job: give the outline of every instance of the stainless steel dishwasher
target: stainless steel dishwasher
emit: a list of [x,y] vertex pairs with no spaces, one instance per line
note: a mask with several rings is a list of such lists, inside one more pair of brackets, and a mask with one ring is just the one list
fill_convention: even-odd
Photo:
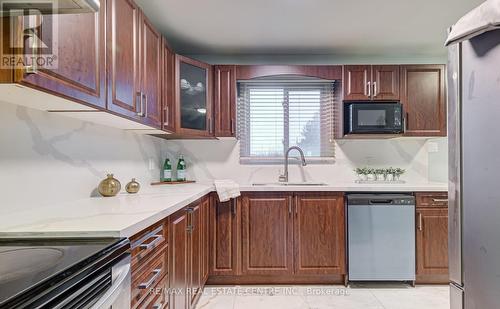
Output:
[[348,281],[408,281],[414,284],[415,276],[415,197],[410,194],[349,194],[347,198],[348,260]]

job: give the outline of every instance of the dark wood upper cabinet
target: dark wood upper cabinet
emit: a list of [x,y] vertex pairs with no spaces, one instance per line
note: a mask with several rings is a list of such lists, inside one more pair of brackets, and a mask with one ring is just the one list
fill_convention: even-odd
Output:
[[161,128],[162,98],[161,86],[162,78],[162,45],[161,36],[132,0],[108,0],[109,5],[108,24],[108,58],[108,109],[118,114],[138,121],[151,127]]
[[141,62],[141,87],[143,98],[143,123],[156,128],[161,128],[162,100],[162,52],[163,47],[161,35],[148,20],[144,14],[141,14]]
[[371,65],[345,65],[344,68],[344,100],[371,100],[371,91],[370,87],[371,79]]
[[132,0],[107,0],[107,5],[109,13],[107,15],[107,27],[108,31],[107,40],[107,46],[108,54],[107,58],[108,74],[108,109],[116,113],[136,120],[140,120],[143,109],[143,97],[141,91],[141,74],[140,70],[141,66],[140,43],[140,17],[141,13],[137,5]]
[[373,100],[400,100],[400,65],[372,65],[372,96]]
[[400,68],[398,65],[347,65],[344,68],[344,100],[400,100],[399,78]]
[[406,114],[406,125],[405,136],[446,136],[446,107],[445,84],[445,65],[408,65],[401,67],[401,101],[404,107]]
[[[106,109],[105,58],[105,20],[107,9],[106,3],[102,1],[99,13],[73,14],[66,14],[58,15],[58,31],[57,68],[51,68],[37,67],[33,73],[19,70],[16,74],[16,82],[52,93],[89,106]],[[52,35],[49,29],[42,28],[41,37]],[[50,24],[51,15],[43,16],[45,24]]]
[[315,193],[298,193],[295,197],[294,239],[295,273],[301,275],[312,275],[345,274],[345,222],[343,197],[341,194],[329,193]]
[[162,106],[163,110],[163,130],[168,131],[172,133],[175,132],[176,127],[175,124],[176,119],[175,115],[176,111],[175,108],[174,93],[175,81],[174,83],[175,75],[175,54],[170,48],[167,44],[166,40],[163,38],[163,60],[162,83],[162,96],[163,102]]
[[210,275],[218,276],[231,275],[238,275],[238,259],[237,255],[238,251],[239,237],[238,233],[239,229],[238,219],[239,213],[238,200],[232,199],[226,202],[220,202],[217,196],[213,195],[213,204],[210,208],[210,244],[211,248],[210,267]]
[[234,137],[236,133],[236,97],[237,93],[236,74],[236,65],[218,65],[214,67],[214,108],[215,130],[215,136],[220,137]]
[[293,220],[292,210],[293,204],[291,195],[284,193],[257,193],[243,196],[242,201],[242,271],[244,275],[289,275],[293,274]]
[[178,293],[170,293],[169,309],[183,309],[188,308],[189,303],[187,294],[190,281],[189,241],[188,243],[189,231],[189,223],[188,214],[185,209],[182,209],[170,216],[170,237],[169,241],[170,253],[169,265],[170,287],[171,289],[176,291]]
[[209,137],[214,136],[214,127],[212,101],[212,78],[213,80],[212,66],[208,64],[186,57],[180,55],[176,55],[175,74],[175,99],[176,121],[176,133],[182,136]]

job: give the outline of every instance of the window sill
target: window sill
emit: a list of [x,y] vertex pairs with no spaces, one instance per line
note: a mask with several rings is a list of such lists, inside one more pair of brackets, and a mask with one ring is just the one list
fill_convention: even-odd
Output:
[[[261,158],[255,157],[240,157],[240,164],[245,165],[283,165],[285,161],[284,158],[280,157]],[[335,158],[331,157],[306,157],[305,159],[307,164],[314,164],[312,165],[321,164],[331,164],[335,163]],[[301,161],[299,157],[289,157],[289,164],[294,165],[299,165]]]

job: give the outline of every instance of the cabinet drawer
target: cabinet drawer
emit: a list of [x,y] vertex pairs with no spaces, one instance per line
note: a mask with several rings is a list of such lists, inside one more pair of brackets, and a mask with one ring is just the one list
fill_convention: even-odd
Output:
[[132,250],[132,259],[131,264],[133,273],[143,264],[160,248],[164,246],[167,242],[167,230],[166,225],[163,221],[160,223],[154,225],[132,237],[131,242]]
[[166,254],[167,250],[166,251],[167,246],[157,249],[157,253],[143,265],[134,273],[132,273],[132,285],[131,289],[132,307],[136,304],[142,302],[151,292],[165,276],[168,277],[168,271]]
[[447,207],[448,205],[448,194],[445,192],[434,192],[430,193],[416,193],[416,201],[417,207]]
[[161,279],[161,280],[152,290],[148,290],[148,294],[146,298],[135,308],[139,309],[168,309],[168,299],[167,295],[168,279],[168,274]]

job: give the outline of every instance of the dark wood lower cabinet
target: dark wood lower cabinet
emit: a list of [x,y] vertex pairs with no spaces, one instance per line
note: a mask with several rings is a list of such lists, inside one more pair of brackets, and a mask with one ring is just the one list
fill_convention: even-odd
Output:
[[448,220],[447,195],[444,193],[417,193],[417,206],[416,239],[417,249],[416,264],[417,283],[441,283],[446,284],[449,282],[448,255]]
[[244,194],[238,200],[220,203],[215,197],[210,216],[211,232],[211,265],[209,283],[216,284],[239,284],[342,283],[345,275],[345,231],[343,193],[320,193],[316,192],[295,194],[288,192],[253,192]]
[[170,270],[170,305],[169,309],[180,309],[193,308],[201,295],[201,292],[208,276],[206,275],[208,267],[208,238],[206,233],[208,220],[208,212],[209,202],[208,197],[205,197],[178,211],[170,217],[170,262],[169,266]]
[[170,280],[169,302],[170,306],[169,309],[183,309],[188,308],[189,303],[187,297],[187,291],[190,277],[189,274],[189,259],[188,232],[189,222],[187,210],[183,209],[170,216],[170,262],[169,266]]
[[292,196],[288,194],[276,193],[257,193],[243,196],[242,201],[242,271],[244,275],[289,275],[293,273],[293,231]]
[[295,273],[304,275],[327,274],[345,274],[345,222],[343,198],[342,194],[320,193],[304,193],[295,195],[294,236],[294,243]]

